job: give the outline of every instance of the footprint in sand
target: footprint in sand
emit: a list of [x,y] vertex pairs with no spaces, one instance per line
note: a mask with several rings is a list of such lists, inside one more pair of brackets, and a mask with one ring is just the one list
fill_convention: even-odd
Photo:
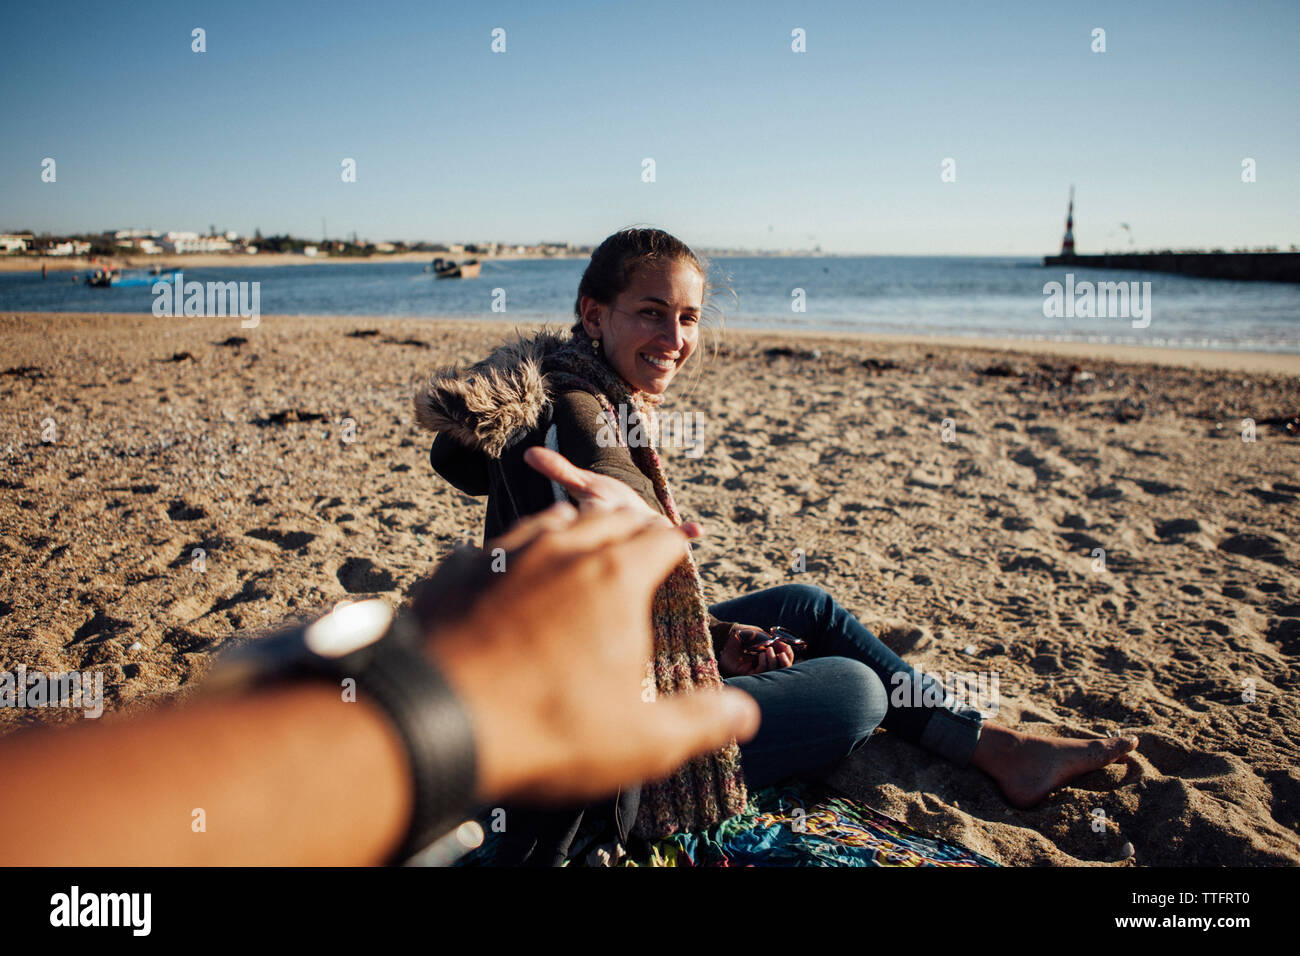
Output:
[[90,643],[99,643],[131,627],[130,622],[118,620],[110,617],[101,609],[96,609],[93,615],[79,627],[70,640],[69,644]]
[[1268,630],[1265,635],[1265,640],[1278,646],[1285,655],[1294,656],[1300,653],[1300,619],[1294,618],[1275,618],[1269,622]]
[[1019,449],[1011,458],[1013,462],[1034,472],[1037,480],[1043,484],[1049,484],[1065,478],[1074,478],[1082,475],[1082,470],[1067,460],[1050,453],[1041,456],[1028,447]]
[[396,580],[390,572],[367,558],[349,557],[337,571],[337,578],[348,593],[374,593],[392,590],[396,585]]
[[1139,486],[1145,493],[1155,496],[1163,496],[1180,491],[1186,491],[1186,489],[1179,486],[1170,485],[1162,482],[1150,480],[1133,478],[1125,479],[1131,481]]
[[161,644],[169,645],[182,654],[203,652],[220,642],[221,638],[194,634],[184,628],[173,627],[166,630]]
[[1000,560],[1000,569],[1004,572],[1011,572],[1029,570],[1040,570],[1050,572],[1057,572],[1056,566],[1035,555],[1017,555],[1006,558]]
[[1161,522],[1155,525],[1155,531],[1158,537],[1165,539],[1175,538],[1188,534],[1198,533],[1203,529],[1197,519],[1185,518]]
[[1278,504],[1292,502],[1298,500],[1294,494],[1287,493],[1261,488],[1248,488],[1247,493],[1259,498],[1262,502],[1270,504]]
[[285,551],[291,551],[303,549],[318,536],[302,531],[283,531],[267,528],[256,528],[245,532],[246,536],[274,543]]
[[1088,498],[1094,500],[1098,500],[1115,499],[1123,497],[1123,490],[1114,484],[1100,485],[1093,488],[1086,493]]
[[1287,558],[1282,541],[1270,535],[1262,534],[1236,534],[1220,542],[1218,546],[1219,550],[1229,553],[1241,555],[1280,566],[1289,567],[1292,562]]
[[[130,492],[136,494],[152,494],[158,491],[159,486],[152,484],[140,484],[138,485],[114,486],[105,487],[105,491],[116,492]],[[69,478],[74,477],[70,475]]]
[[1176,741],[1149,733],[1140,735],[1141,742],[1137,751],[1163,775],[1191,780],[1205,780],[1234,773],[1237,768],[1230,758],[1191,749]]
[[182,500],[175,500],[169,506],[167,512],[168,518],[174,521],[192,521],[206,517],[206,513],[203,508],[189,505]]
[[1293,769],[1272,771],[1263,776],[1270,789],[1270,808],[1273,818],[1281,825],[1300,831],[1300,771]]
[[226,546],[227,542],[223,539],[218,537],[211,537],[188,543],[182,546],[178,555],[167,567],[174,568],[190,567],[196,556],[195,551],[201,551],[206,558]]
[[296,409],[289,409],[271,414],[264,417],[251,420],[251,424],[264,428],[275,426],[282,426],[292,423],[306,423],[320,421],[327,419],[326,414]]
[[1074,532],[1062,532],[1059,536],[1071,546],[1072,550],[1081,550],[1091,555],[1092,549],[1107,549],[1107,544],[1085,533],[1076,531]]
[[256,579],[250,579],[245,581],[239,592],[216,602],[203,616],[214,614],[233,608],[241,604],[247,603],[272,597],[271,593],[258,587]]

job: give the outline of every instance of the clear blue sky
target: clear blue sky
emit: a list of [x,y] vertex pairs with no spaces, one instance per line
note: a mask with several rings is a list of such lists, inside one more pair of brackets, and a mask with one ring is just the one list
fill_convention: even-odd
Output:
[[[1042,254],[1059,248],[1068,187],[1077,185],[1076,233],[1081,253],[1126,245],[1122,221],[1142,248],[1300,244],[1300,3],[1071,3],[635,2],[563,3],[31,3],[6,5],[0,37],[0,227],[70,232],[139,226],[321,234],[397,239],[596,242],[625,223],[655,223],[700,246],[797,247],[868,253]],[[1257,183],[1240,182],[1242,158],[1257,160]],[[807,30],[807,53],[791,53],[791,29]],[[492,28],[506,29],[507,53],[490,52]],[[357,183],[339,181],[344,157],[357,160]],[[206,29],[207,53],[190,52],[193,27]],[[658,182],[641,183],[642,158],[655,158]],[[57,161],[57,183],[39,180],[44,157]],[[1090,51],[1094,27],[1106,29],[1107,53]],[[940,182],[940,163],[956,159],[956,183]]]

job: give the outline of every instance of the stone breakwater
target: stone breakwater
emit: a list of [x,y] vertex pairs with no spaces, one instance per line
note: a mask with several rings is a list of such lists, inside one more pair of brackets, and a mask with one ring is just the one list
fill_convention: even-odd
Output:
[[1300,282],[1300,253],[1142,253],[1087,255],[1057,255],[1044,257],[1043,266],[1067,266],[1073,268],[1096,268],[1149,271],[1177,274],[1194,277],[1259,281]]

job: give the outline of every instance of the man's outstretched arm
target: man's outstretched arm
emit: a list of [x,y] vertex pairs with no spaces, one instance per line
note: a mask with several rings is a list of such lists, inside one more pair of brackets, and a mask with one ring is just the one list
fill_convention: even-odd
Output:
[[[17,772],[0,792],[0,817],[8,826],[0,857],[5,865],[363,865],[384,863],[401,843],[412,814],[412,777],[402,742],[383,711],[363,698],[344,703],[339,687],[325,680],[305,679],[232,698],[205,700],[104,724],[21,732],[0,739],[0,761]],[[433,629],[427,648],[471,718],[478,766],[476,797],[481,804],[512,796],[550,802],[592,798],[636,780],[661,776],[692,755],[753,736],[758,724],[757,704],[734,689],[645,704],[639,694],[650,645],[649,604],[654,588],[679,560],[686,536],[627,510],[578,518],[571,507],[560,506],[522,522],[495,543],[510,551],[510,564],[453,624]],[[574,596],[561,606],[554,601],[556,592]]]

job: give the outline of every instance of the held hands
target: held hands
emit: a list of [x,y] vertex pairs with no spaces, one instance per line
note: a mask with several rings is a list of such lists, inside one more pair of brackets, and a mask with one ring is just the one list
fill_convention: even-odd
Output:
[[[703,691],[646,702],[642,694],[652,648],[650,605],[653,592],[684,555],[688,534],[645,510],[600,510],[581,516],[565,502],[522,521],[486,547],[506,549],[506,573],[451,573],[456,582],[479,582],[462,601],[463,611],[434,631],[428,647],[471,715],[479,760],[478,797],[485,802],[508,796],[548,803],[599,797],[635,781],[665,776],[691,756],[716,750],[734,738],[744,743],[757,731],[760,715],[754,698],[738,690]],[[485,566],[485,554],[449,559]]]
[[[637,492],[620,480],[588,470],[578,468],[557,452],[540,446],[534,446],[525,451],[523,458],[526,463],[549,479],[562,485],[577,502],[582,512],[626,508],[669,526],[671,522],[663,515],[651,508]],[[698,537],[701,533],[698,523],[685,521],[681,526],[689,537]]]
[[[734,623],[719,659],[719,667],[724,677],[744,676],[787,667],[793,665],[795,658],[794,649],[784,641],[778,640],[767,643],[768,634],[762,628]],[[752,643],[761,638],[766,645],[752,650],[746,650],[747,643]]]
[[[544,476],[562,485],[577,502],[583,513],[622,508],[670,527],[668,519],[651,508],[640,495],[625,483],[614,478],[576,467],[560,454],[547,448],[536,446],[524,452],[524,461]],[[795,658],[794,648],[782,640],[772,642],[762,649],[746,653],[743,637],[765,633],[761,628],[733,626],[731,635],[719,659],[719,668],[723,677],[741,676],[792,666]],[[696,522],[684,522],[680,528],[689,537],[699,537],[702,531]]]

